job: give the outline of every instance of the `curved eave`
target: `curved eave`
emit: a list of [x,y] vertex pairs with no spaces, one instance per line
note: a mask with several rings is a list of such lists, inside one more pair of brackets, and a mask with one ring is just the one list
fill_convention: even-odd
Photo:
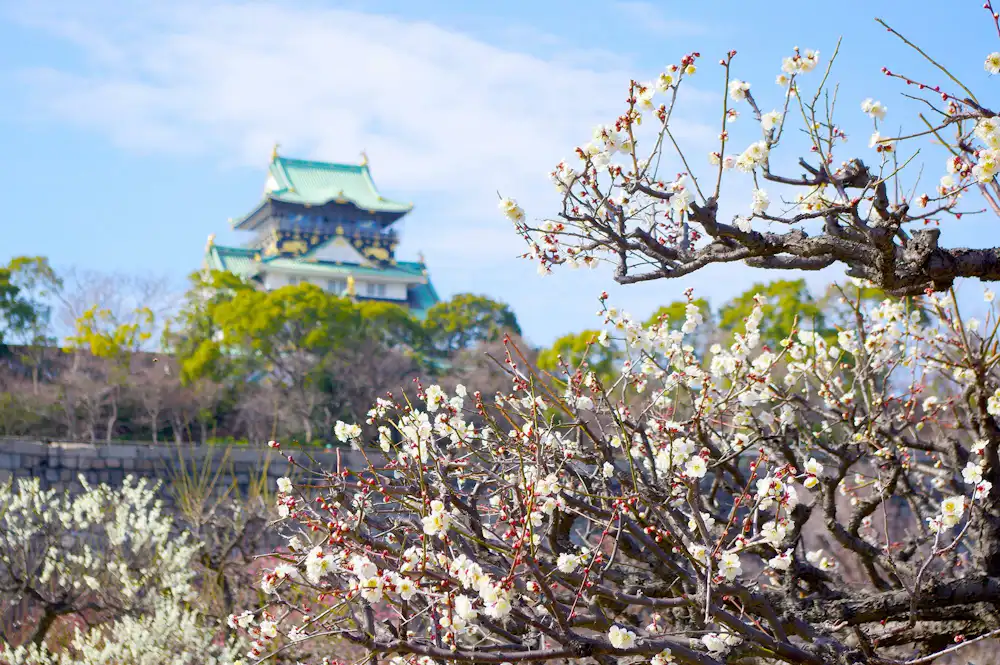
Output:
[[321,213],[338,208],[349,208],[360,216],[376,215],[383,220],[383,224],[387,225],[393,223],[405,215],[409,210],[398,211],[363,208],[352,202],[345,199],[335,199],[319,205],[305,204],[298,201],[284,199],[273,194],[269,194],[256,208],[245,216],[232,222],[232,228],[239,230],[254,230],[269,219],[283,212],[290,212],[307,215]]
[[252,211],[240,219],[231,221],[233,230],[253,230],[261,223],[267,220],[271,215],[271,198],[268,196]]
[[412,204],[405,204],[384,200],[378,204],[371,207],[367,207],[345,196],[335,197],[324,201],[322,200],[304,201],[291,190],[284,189],[271,192],[267,196],[273,200],[292,205],[296,205],[313,208],[320,208],[334,205],[351,206],[358,210],[373,213],[394,214],[401,216],[413,210]]
[[[334,202],[351,202],[359,209],[385,213],[406,213],[412,210],[413,205],[387,199],[382,196],[375,184],[368,164],[353,165],[322,162],[281,157],[275,157],[269,165],[269,171],[278,187],[267,194],[273,197],[291,203],[314,206],[324,206]],[[372,206],[367,207],[347,197],[340,199],[335,197],[328,200],[304,200],[295,192],[295,183],[286,168],[290,163],[302,167],[328,171],[330,170],[361,175],[371,197],[378,202]],[[287,194],[287,198],[282,198],[282,194]]]

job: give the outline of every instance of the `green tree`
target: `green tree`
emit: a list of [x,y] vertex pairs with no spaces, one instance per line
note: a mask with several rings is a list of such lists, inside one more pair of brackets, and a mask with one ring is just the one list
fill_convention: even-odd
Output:
[[593,330],[586,330],[581,332],[568,334],[559,338],[550,346],[539,353],[537,363],[539,368],[558,376],[564,374],[564,365],[571,371],[582,368],[585,362],[588,369],[595,372],[605,386],[614,376],[614,368],[620,352],[614,341]]
[[811,295],[805,280],[777,280],[767,283],[757,283],[721,307],[719,311],[719,328],[730,331],[741,328],[745,319],[752,312],[755,294],[763,295],[764,303],[762,308],[763,318],[760,328],[762,339],[772,347],[790,335],[793,329],[811,329],[825,336],[833,333],[827,326],[822,302]]
[[169,335],[170,342],[178,357],[183,379],[189,384],[205,379],[222,382],[234,390],[253,384],[272,393],[273,421],[272,431],[276,431],[280,411],[289,412],[307,441],[314,438],[318,414],[330,404],[335,381],[330,368],[334,355],[366,334],[390,335],[390,331],[405,328],[405,318],[390,309],[366,308],[376,322],[370,330],[366,328],[361,308],[350,300],[327,292],[309,283],[287,286],[271,291],[262,291],[221,272],[195,279],[176,327]]
[[660,307],[650,315],[643,325],[647,327],[655,325],[666,326],[671,329],[677,330],[685,323],[687,316],[687,309],[690,303],[697,307],[703,320],[692,332],[688,333],[688,340],[700,349],[705,348],[708,344],[717,328],[714,321],[715,317],[707,300],[700,298],[689,302],[685,300],[679,300]]
[[107,394],[109,410],[107,418],[106,441],[111,442],[119,415],[119,410],[123,389],[129,382],[132,357],[152,335],[151,331],[155,324],[153,312],[147,308],[136,309],[130,321],[119,321],[111,311],[94,306],[87,310],[76,320],[74,333],[67,338],[68,351],[77,350],[87,352],[92,356],[107,362],[108,384]]
[[428,312],[424,324],[430,345],[439,353],[450,354],[462,349],[468,348],[478,343],[495,341],[507,333],[520,335],[521,331],[516,318],[509,306],[504,303],[481,296],[466,293],[458,294],[449,300],[435,304]]
[[[650,315],[643,325],[647,327],[657,323],[668,322],[672,325],[680,325],[685,321],[687,311],[688,301],[684,300],[679,300],[660,307]],[[712,315],[711,309],[707,300],[701,298],[693,300],[690,304],[697,306],[705,321],[703,325],[711,323]]]
[[0,342],[18,345],[18,360],[31,369],[33,392],[37,394],[39,387],[39,375],[48,349],[57,341],[52,334],[51,321],[52,308],[51,299],[63,288],[61,280],[44,257],[23,257],[13,258],[6,267],[0,269]]
[[15,257],[6,266],[0,267],[0,344],[13,339],[20,344],[32,338],[34,333],[41,325],[48,325],[51,309],[46,299],[61,285],[59,280],[44,257]]
[[392,348],[402,347],[413,350],[423,349],[427,342],[427,333],[421,323],[411,315],[409,311],[396,304],[382,301],[362,301],[356,305],[362,328],[359,332]]

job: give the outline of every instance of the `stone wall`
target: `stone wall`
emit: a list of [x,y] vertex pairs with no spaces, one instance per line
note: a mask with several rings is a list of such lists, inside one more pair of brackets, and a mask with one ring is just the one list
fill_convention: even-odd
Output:
[[[215,487],[216,494],[224,492],[234,483],[245,493],[254,479],[258,479],[266,469],[269,487],[274,492],[276,479],[281,476],[299,474],[278,451],[266,448],[227,448],[223,446],[188,446],[140,444],[103,444],[44,442],[21,440],[0,440],[0,483],[6,483],[10,478],[31,477],[39,478],[44,488],[68,489],[73,492],[82,490],[81,475],[92,485],[103,483],[118,487],[127,475],[163,482],[166,489],[183,467],[188,477],[199,477],[208,464],[210,478],[218,477]],[[338,451],[324,451],[308,450],[309,455],[323,468],[333,470],[338,466]],[[360,454],[342,448],[339,453],[341,467],[356,468],[367,466]],[[305,452],[294,449],[285,450],[306,466],[312,466]],[[169,500],[172,493],[164,491],[163,498]]]

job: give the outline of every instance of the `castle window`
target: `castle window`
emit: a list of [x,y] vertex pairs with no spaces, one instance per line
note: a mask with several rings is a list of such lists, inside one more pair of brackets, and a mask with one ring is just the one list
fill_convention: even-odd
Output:
[[386,285],[383,283],[372,283],[370,282],[366,284],[366,294],[370,297],[385,297],[386,293]]
[[332,293],[338,294],[342,294],[346,290],[347,286],[346,280],[342,279],[331,279],[327,281],[327,290]]

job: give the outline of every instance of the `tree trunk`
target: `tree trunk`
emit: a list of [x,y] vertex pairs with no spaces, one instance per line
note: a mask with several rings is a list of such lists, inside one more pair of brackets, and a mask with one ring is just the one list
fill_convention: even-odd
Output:
[[32,644],[40,646],[42,645],[49,630],[59,616],[57,613],[47,609],[40,619],[32,636],[31,641]]
[[107,420],[106,441],[109,445],[112,441],[115,425],[117,421],[118,411],[118,404],[116,391],[112,393],[111,402],[111,414]]
[[183,444],[183,424],[175,417],[171,417],[170,420],[175,442],[175,444],[179,446]]

